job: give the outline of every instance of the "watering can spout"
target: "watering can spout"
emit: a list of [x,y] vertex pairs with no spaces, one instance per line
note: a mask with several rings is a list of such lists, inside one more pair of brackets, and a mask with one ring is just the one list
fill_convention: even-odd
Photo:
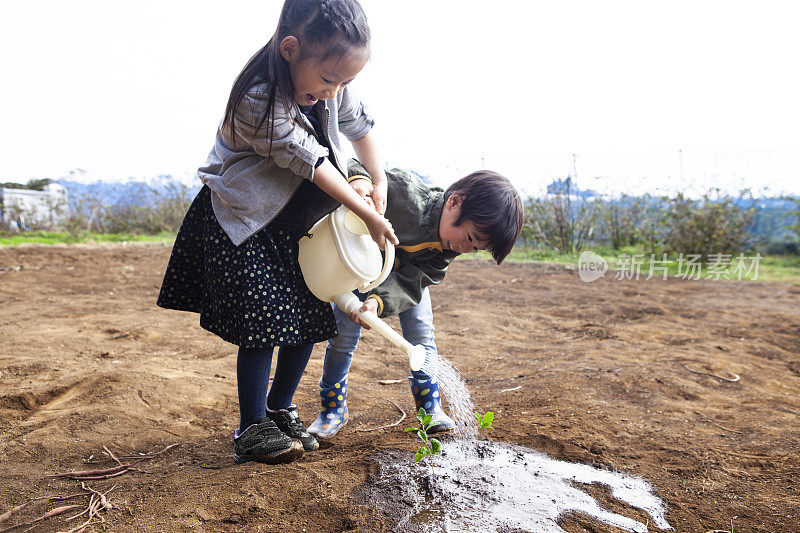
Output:
[[426,352],[424,346],[420,345],[413,345],[406,340],[392,328],[380,319],[375,313],[370,311],[360,312],[362,303],[352,292],[347,292],[334,297],[334,303],[343,311],[348,314],[353,313],[357,314],[361,320],[376,330],[383,336],[400,348],[406,353],[409,359],[409,365],[412,371],[419,371],[423,367],[426,356]]

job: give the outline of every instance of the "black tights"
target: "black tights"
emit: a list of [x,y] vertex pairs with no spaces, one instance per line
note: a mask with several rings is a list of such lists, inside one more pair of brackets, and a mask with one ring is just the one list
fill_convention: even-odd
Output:
[[271,388],[269,388],[269,376],[273,351],[273,347],[263,348],[239,348],[237,362],[237,381],[240,412],[240,431],[244,431],[249,426],[265,416],[266,406],[271,410],[285,409],[289,407],[296,389],[312,352],[313,344],[279,347],[275,374]]

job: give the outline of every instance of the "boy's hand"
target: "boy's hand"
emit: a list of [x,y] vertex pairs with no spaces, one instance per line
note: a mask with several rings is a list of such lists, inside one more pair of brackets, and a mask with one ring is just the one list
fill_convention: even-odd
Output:
[[377,211],[382,215],[385,214],[387,199],[388,183],[385,179],[373,185],[373,189],[370,195]]
[[351,187],[364,199],[370,198],[374,188],[372,184],[369,180],[365,179],[356,179],[350,182]]
[[[370,311],[377,314],[378,306],[377,301],[373,298],[368,298],[363,304],[359,311],[360,312],[365,312]],[[349,314],[349,318],[354,322],[363,328],[367,329],[367,330],[371,329],[370,326],[365,323],[360,319],[358,314],[354,312]]]

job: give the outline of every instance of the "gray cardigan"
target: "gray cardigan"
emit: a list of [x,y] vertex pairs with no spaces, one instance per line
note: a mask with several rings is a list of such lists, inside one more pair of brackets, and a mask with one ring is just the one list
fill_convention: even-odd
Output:
[[[347,170],[343,157],[340,133],[352,142],[366,135],[375,122],[348,86],[336,97],[316,103],[323,130],[320,134],[327,138],[332,149],[332,154],[315,139],[311,122],[294,106],[287,110],[276,97],[273,124],[266,120],[259,130],[257,125],[267,106],[270,85],[263,83],[250,88],[236,109],[235,134],[236,145],[235,150],[227,128],[218,128],[215,144],[208,157],[206,164],[198,170],[199,179],[211,189],[212,206],[218,221],[233,243],[237,246],[264,227],[283,209],[304,179],[313,181],[315,165],[320,157],[328,157],[334,165],[346,174]],[[273,133],[271,150],[268,134]]]

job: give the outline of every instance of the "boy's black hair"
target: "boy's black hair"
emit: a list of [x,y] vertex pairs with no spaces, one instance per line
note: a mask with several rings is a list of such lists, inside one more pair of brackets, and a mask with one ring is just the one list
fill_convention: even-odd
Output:
[[520,195],[507,178],[493,171],[483,170],[474,172],[450,185],[444,193],[444,201],[454,194],[463,195],[459,217],[455,225],[459,226],[466,220],[472,221],[476,228],[488,241],[487,248],[499,266],[511,251],[521,231],[524,219],[523,205]]

